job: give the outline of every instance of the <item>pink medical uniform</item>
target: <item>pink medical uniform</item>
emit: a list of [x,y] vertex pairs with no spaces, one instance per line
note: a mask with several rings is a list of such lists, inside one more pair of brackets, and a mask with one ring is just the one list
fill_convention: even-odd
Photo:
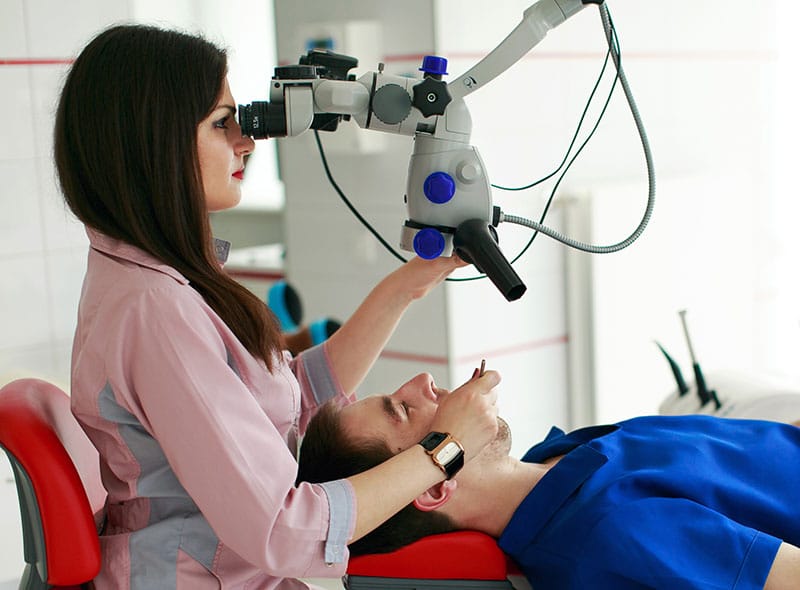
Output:
[[180,273],[136,248],[88,229],[91,245],[73,349],[71,395],[73,412],[100,453],[102,480],[108,493],[105,525],[101,535],[102,569],[94,584],[98,590],[221,589],[266,590],[307,588],[299,577],[338,577],[344,574],[348,555],[346,543],[354,528],[355,498],[347,480],[295,486],[297,442],[318,405],[334,397],[349,401],[332,372],[324,343],[292,359],[288,353],[274,360],[273,372],[252,356]]

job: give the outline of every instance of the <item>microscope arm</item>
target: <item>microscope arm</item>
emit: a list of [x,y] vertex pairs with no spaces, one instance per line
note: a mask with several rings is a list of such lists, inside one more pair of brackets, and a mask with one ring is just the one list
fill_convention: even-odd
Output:
[[524,12],[522,21],[496,48],[468,71],[448,85],[449,91],[454,100],[463,97],[486,85],[517,62],[545,37],[548,32],[584,8],[585,4],[603,2],[579,0],[539,0]]

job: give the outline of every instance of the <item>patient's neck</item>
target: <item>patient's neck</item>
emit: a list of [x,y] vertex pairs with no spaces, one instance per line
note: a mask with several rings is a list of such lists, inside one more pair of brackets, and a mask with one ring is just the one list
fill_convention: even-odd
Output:
[[497,538],[501,535],[519,505],[550,469],[561,457],[550,458],[545,464],[522,462],[509,457],[463,482],[457,491],[459,501],[454,503],[450,510],[459,527],[483,531]]

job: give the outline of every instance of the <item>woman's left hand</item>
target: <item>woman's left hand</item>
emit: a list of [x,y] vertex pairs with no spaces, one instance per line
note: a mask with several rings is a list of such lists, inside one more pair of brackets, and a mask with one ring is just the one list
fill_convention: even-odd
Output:
[[440,257],[430,260],[414,257],[394,272],[398,280],[398,286],[408,293],[412,299],[418,299],[423,297],[433,288],[439,284],[455,270],[468,264],[461,259],[456,254],[449,257]]

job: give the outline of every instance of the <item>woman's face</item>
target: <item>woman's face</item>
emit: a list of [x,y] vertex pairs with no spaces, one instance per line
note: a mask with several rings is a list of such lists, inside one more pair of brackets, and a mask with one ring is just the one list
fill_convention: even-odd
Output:
[[241,184],[244,172],[244,157],[254,149],[254,142],[252,138],[243,135],[240,127],[235,118],[237,108],[226,79],[223,91],[217,104],[211,114],[198,125],[197,136],[198,156],[204,193],[208,211],[217,211],[231,208],[238,204],[241,198]]

